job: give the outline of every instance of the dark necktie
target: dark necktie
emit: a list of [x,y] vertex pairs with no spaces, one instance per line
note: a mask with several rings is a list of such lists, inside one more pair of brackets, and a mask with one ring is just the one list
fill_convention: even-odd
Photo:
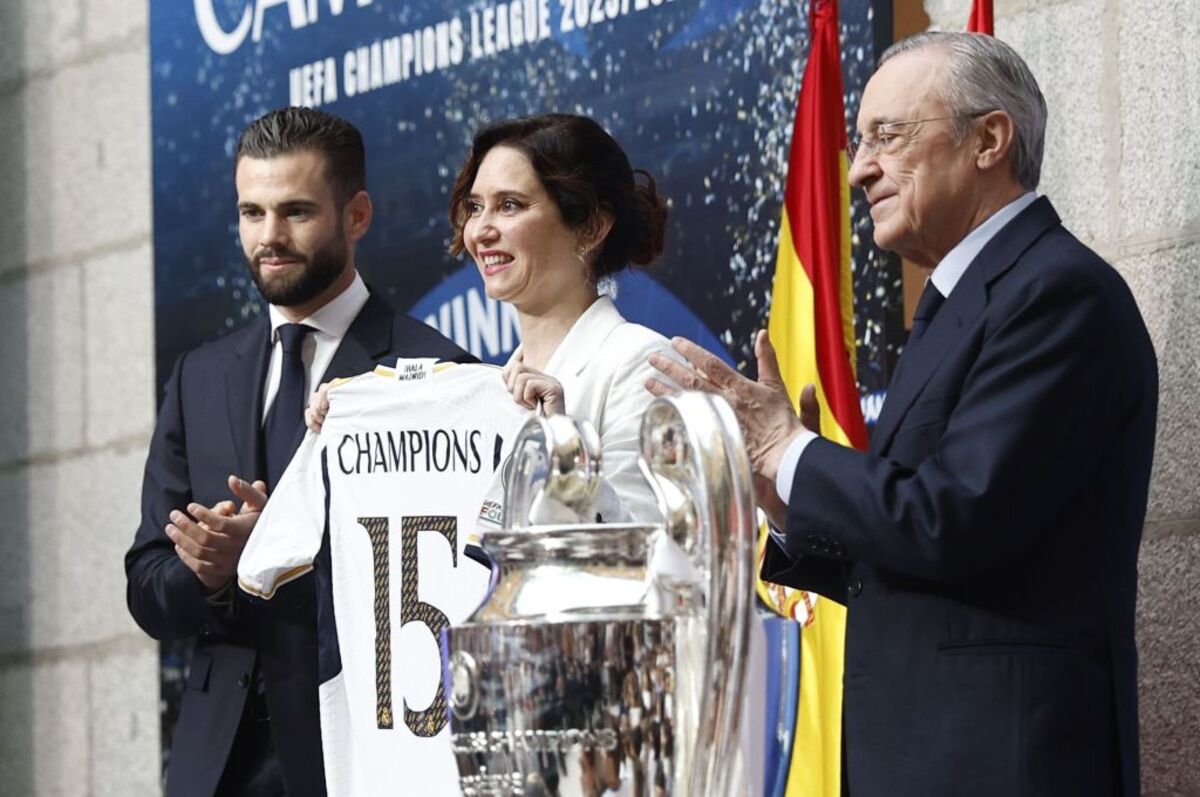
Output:
[[914,314],[912,327],[909,339],[909,345],[922,336],[945,299],[933,283],[932,280],[928,280],[919,301]]
[[280,381],[273,405],[266,419],[264,434],[269,488],[274,489],[294,452],[293,445],[302,422],[305,403],[305,368],[302,356],[304,338],[313,328],[299,324],[283,324],[278,330],[282,349]]

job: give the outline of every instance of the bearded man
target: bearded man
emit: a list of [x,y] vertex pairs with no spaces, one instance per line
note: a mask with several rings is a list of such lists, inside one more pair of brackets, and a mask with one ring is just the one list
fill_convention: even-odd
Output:
[[128,605],[136,622],[156,640],[196,638],[195,651],[170,755],[166,795],[297,795],[325,793],[317,685],[318,651],[314,577],[309,573],[275,601],[251,603],[234,585],[239,557],[268,493],[279,478],[303,435],[303,411],[309,394],[320,382],[360,373],[399,356],[465,360],[471,357],[431,328],[393,310],[368,290],[355,268],[355,246],[371,226],[372,204],[365,183],[365,153],[360,132],[346,121],[313,109],[289,108],[266,114],[249,125],[238,141],[235,163],[240,238],[252,277],[270,308],[265,318],[181,356],[169,380],[144,472],[141,524],[125,560]]

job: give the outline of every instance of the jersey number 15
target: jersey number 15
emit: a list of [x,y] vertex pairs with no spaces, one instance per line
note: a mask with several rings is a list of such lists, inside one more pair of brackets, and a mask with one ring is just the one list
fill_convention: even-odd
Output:
[[[377,725],[380,729],[393,729],[391,682],[391,658],[389,517],[359,517],[358,522],[368,534],[372,546],[374,577],[374,612],[376,636],[376,669]],[[457,567],[457,519],[453,516],[401,516],[402,574],[401,595],[401,625],[416,621],[428,629],[438,644],[439,656],[444,656],[442,631],[450,625],[447,616],[435,607],[418,599],[418,531],[431,531],[443,535],[450,544],[453,566]],[[443,679],[439,677],[435,696],[427,710],[413,711],[404,700],[404,722],[414,735],[421,737],[434,737],[447,724],[447,717]]]

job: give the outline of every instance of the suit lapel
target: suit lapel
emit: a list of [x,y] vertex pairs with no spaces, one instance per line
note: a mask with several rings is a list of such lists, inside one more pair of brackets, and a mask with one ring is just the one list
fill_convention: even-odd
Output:
[[960,339],[960,331],[978,316],[986,304],[986,294],[974,269],[968,269],[938,312],[921,338],[907,346],[902,355],[871,437],[871,451],[875,453],[885,452],[906,413],[929,380],[946,354]]
[[886,452],[904,417],[949,351],[963,339],[963,333],[987,306],[989,286],[1010,269],[1029,246],[1051,227],[1061,223],[1049,200],[1043,197],[1038,199],[996,234],[981,251],[965,272],[921,338],[903,352],[878,420],[872,433],[870,450],[878,455]]
[[240,477],[251,480],[265,477],[265,460],[261,442],[262,407],[269,353],[268,343],[270,326],[265,320],[256,324],[253,330],[237,343],[233,358],[225,372],[227,411],[234,442]]
[[335,378],[354,376],[370,370],[392,350],[393,311],[386,304],[372,293],[347,331],[325,371],[315,382],[327,382]]

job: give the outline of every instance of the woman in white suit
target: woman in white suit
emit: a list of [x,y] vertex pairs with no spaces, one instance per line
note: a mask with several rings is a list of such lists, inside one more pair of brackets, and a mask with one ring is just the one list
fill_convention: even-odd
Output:
[[504,368],[504,377],[516,401],[549,414],[564,412],[593,423],[602,441],[602,473],[635,521],[658,518],[656,500],[637,467],[641,416],[653,397],[645,388],[646,379],[659,374],[646,362],[653,351],[676,357],[666,337],[624,319],[601,287],[628,264],[647,265],[662,252],[668,208],[648,173],[640,183],[620,145],[593,120],[581,116],[549,114],[497,122],[479,131],[454,185],[449,212],[454,231],[451,252],[467,251],[479,267],[488,296],[512,304],[517,310],[522,343]]

